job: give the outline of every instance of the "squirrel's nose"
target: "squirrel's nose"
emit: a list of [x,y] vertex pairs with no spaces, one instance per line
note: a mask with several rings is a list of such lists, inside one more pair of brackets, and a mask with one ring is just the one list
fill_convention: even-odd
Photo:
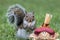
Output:
[[32,22],[32,20],[29,20],[29,22]]
[[31,23],[31,20],[30,21]]

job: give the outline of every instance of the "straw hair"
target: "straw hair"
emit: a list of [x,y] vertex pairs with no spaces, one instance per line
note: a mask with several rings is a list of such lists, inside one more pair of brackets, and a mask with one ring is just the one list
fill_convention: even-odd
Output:
[[45,24],[49,24],[52,17],[52,15],[47,13],[45,17],[44,25]]

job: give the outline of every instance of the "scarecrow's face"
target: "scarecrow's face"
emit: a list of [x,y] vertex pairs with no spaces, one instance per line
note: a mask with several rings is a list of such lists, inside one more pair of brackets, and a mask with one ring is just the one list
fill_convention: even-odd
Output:
[[[47,32],[41,32],[38,36],[33,33],[30,35],[30,38],[32,38],[32,40],[34,39],[35,40],[52,40],[57,39],[53,37]],[[55,34],[55,37],[58,37],[58,34]]]
[[47,32],[42,32],[39,34],[39,38],[42,39],[49,39],[50,38],[50,34]]
[[41,32],[37,37],[35,34],[29,35],[34,38],[36,39],[34,40],[40,40],[40,39],[44,40],[45,39],[49,39],[50,38],[50,34],[47,32]]

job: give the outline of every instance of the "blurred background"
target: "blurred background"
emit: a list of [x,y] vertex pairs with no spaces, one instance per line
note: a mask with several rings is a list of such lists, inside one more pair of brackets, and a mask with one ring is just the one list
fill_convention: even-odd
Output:
[[17,37],[16,39],[15,34],[16,32],[14,27],[10,27],[12,26],[8,24],[6,15],[8,7],[14,4],[19,4],[23,6],[28,12],[33,11],[34,11],[34,14],[37,22],[36,23],[37,28],[38,27],[44,22],[45,14],[48,12],[53,15],[53,16],[50,23],[51,28],[53,29],[60,34],[60,0],[0,0],[0,40],[17,40]]

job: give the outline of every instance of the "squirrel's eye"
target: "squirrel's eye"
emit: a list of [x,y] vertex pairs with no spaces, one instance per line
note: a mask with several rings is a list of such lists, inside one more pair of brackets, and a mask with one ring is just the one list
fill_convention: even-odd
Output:
[[34,19],[34,16],[33,17]]
[[28,17],[27,15],[26,17]]

